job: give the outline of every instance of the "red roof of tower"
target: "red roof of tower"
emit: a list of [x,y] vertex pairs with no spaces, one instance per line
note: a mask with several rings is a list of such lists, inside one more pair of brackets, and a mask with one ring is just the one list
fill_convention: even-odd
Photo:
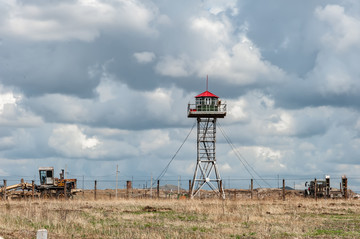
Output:
[[219,97],[208,91],[206,91],[196,96],[195,97],[195,98],[204,97],[210,97],[219,98]]

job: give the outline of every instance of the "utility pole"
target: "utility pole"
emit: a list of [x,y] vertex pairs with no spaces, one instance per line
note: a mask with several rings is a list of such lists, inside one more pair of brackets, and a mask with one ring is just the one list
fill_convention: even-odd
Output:
[[151,182],[150,186],[151,184],[150,191],[150,196],[152,199],[152,193],[153,181],[152,172],[151,174]]
[[67,164],[65,164],[65,168],[64,177],[64,179],[68,178],[66,176],[68,172],[67,171]]
[[116,171],[116,187],[115,194],[115,198],[118,199],[118,173],[119,173],[118,169],[118,165],[117,164]]
[[179,196],[180,192],[180,176],[178,176],[178,191],[177,193]]

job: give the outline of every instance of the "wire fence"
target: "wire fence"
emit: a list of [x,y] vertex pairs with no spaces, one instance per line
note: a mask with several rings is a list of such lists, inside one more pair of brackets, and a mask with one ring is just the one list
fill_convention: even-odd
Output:
[[[117,181],[115,177],[101,176],[82,176],[68,175],[68,178],[75,178],[77,181],[77,188],[86,191],[95,189],[95,183],[97,190],[108,190],[110,194],[114,194],[115,190],[124,194],[124,192],[129,193],[129,188],[131,189],[131,193],[134,194],[134,190],[142,190],[141,194],[154,196],[153,195],[158,186],[162,191],[165,191],[170,194],[184,194],[189,192],[192,178],[179,176],[177,177],[164,177],[159,180],[151,177],[119,177]],[[315,180],[311,177],[297,178],[281,178],[280,176],[276,178],[254,178],[253,181],[254,189],[267,188],[278,189],[282,189],[283,185],[283,180],[285,180],[285,185],[287,190],[305,190],[305,183]],[[222,177],[222,185],[225,191],[228,190],[249,190],[251,187],[251,178],[242,178]],[[26,182],[31,183],[33,180],[35,184],[40,184],[39,179],[34,176],[0,176],[1,181],[0,182],[0,187],[3,187],[3,180],[7,181],[7,186],[18,184],[22,179]],[[350,189],[355,193],[360,193],[360,177],[348,177],[348,188]],[[331,178],[330,187],[336,189],[341,189],[341,177],[337,178]],[[210,190],[205,185],[204,190]],[[263,181],[267,181],[266,185],[264,185]]]

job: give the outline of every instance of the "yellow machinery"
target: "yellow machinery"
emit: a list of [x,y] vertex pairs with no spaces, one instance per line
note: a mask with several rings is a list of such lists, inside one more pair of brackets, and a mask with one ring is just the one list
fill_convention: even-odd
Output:
[[40,185],[26,183],[22,178],[21,183],[9,186],[4,186],[0,188],[0,197],[22,198],[29,197],[52,198],[72,198],[76,193],[80,191],[76,187],[77,179],[64,179],[64,170],[62,170],[60,174],[60,178],[54,178],[54,167],[40,167],[39,169]]
[[60,178],[55,178],[54,175],[54,168],[52,167],[40,167],[39,170],[40,181],[40,185],[36,185],[36,190],[40,193],[40,197],[45,198],[49,198],[54,197],[59,198],[64,197],[71,198],[77,192],[76,188],[76,184],[77,180],[75,179],[65,179],[64,176],[64,169],[60,174]]

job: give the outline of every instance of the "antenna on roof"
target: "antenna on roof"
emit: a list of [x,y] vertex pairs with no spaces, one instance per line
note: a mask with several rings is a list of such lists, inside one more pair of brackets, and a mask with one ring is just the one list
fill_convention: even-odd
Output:
[[207,74],[206,85],[206,91],[208,91],[208,76]]

